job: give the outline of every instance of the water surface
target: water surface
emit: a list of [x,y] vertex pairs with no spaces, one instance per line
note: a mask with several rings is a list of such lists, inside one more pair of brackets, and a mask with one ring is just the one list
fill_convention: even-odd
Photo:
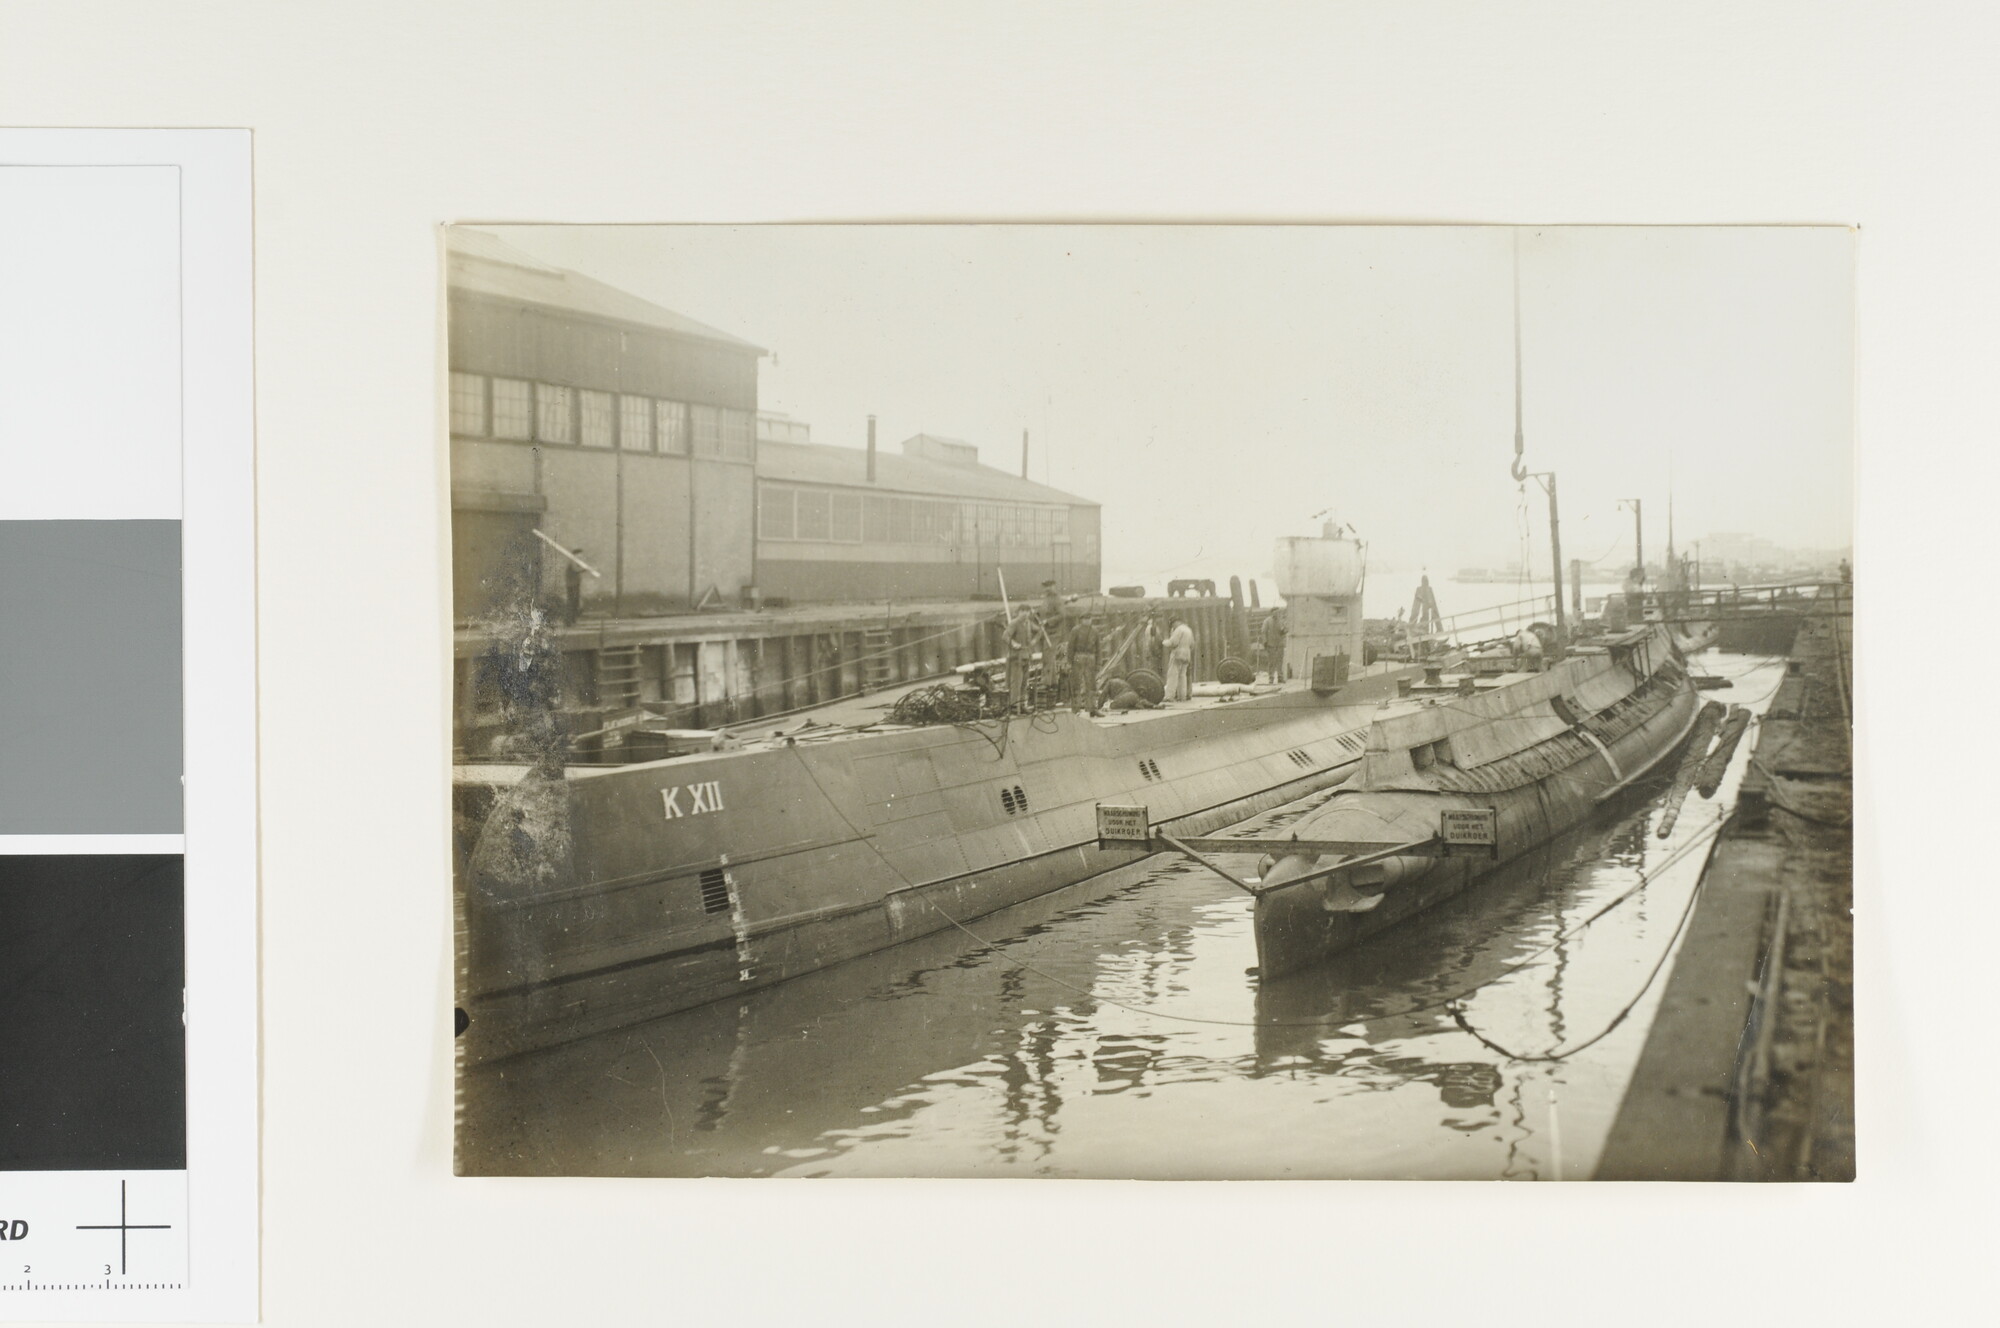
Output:
[[[662,1175],[1451,1178],[1578,1179],[1590,1176],[1664,985],[1639,992],[1673,940],[1720,815],[1733,798],[1749,742],[1714,802],[1691,795],[1670,838],[1656,838],[1659,784],[1635,790],[1589,824],[1326,965],[1270,983],[1258,981],[1249,899],[1195,864],[1159,857],[969,924],[972,932],[935,935],[776,987],[473,1072],[464,1092],[462,1156],[470,1172]],[[1709,654],[1696,667],[1737,678],[1718,698],[1762,709],[1783,667],[1765,660]],[[1629,1005],[1632,1012],[1602,1039],[1559,1062],[1519,1060],[1492,1050],[1456,1025],[1443,1003],[1463,994],[1465,1018],[1487,1039],[1523,1057],[1566,1051],[1600,1034]],[[1244,824],[1242,834],[1288,824],[1329,795],[1321,794]],[[1583,920],[1628,892],[1631,898],[1579,933]]]

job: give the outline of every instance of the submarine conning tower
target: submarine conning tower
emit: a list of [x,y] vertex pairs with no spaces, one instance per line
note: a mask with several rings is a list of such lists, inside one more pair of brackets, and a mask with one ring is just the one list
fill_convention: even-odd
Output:
[[1274,582],[1286,602],[1285,671],[1291,677],[1335,684],[1360,671],[1363,659],[1362,588],[1366,573],[1362,542],[1335,534],[1336,526],[1329,521],[1317,537],[1280,537],[1274,547]]

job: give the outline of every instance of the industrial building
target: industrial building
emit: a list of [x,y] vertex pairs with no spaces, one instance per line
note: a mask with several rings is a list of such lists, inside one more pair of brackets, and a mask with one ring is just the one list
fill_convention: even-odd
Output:
[[606,614],[661,613],[717,598],[734,603],[754,581],[753,502],[759,347],[578,273],[541,262],[484,233],[454,227],[448,272],[451,458],[455,602],[462,621],[527,592],[551,601],[563,598],[565,559],[548,545],[574,550],[596,571],[581,587],[586,610]]
[[1038,483],[1017,475],[982,465],[971,443],[919,433],[894,450],[813,444],[809,424],[758,407],[759,346],[576,272],[540,261],[482,232],[453,228],[448,258],[449,390],[455,613],[455,747],[478,752],[505,733],[505,701],[480,663],[517,625],[495,620],[496,611],[528,602],[562,606],[576,556],[593,570],[581,578],[581,622],[556,626],[563,656],[561,709],[585,727],[642,706],[698,726],[728,723],[929,675],[1001,650],[998,597],[1033,598],[1050,578],[1066,593],[1096,593],[1101,575],[1099,505]]
[[1004,584],[1015,598],[1035,593],[1043,580],[1054,580],[1064,593],[1096,593],[1101,571],[1099,506],[1090,501],[981,464],[976,447],[960,440],[920,434],[904,440],[898,453],[877,450],[871,422],[867,449],[777,440],[775,430],[767,430],[758,450],[757,582],[763,595],[798,602],[997,598]]
[[758,603],[963,600],[1033,593],[1050,578],[1066,593],[1096,593],[1101,570],[1099,505],[1027,479],[1025,443],[1021,476],[980,464],[977,447],[960,440],[921,433],[886,451],[864,448],[814,444],[807,424],[757,407],[757,373],[763,348],[578,273],[540,261],[483,232],[453,229],[448,271],[451,457],[455,601],[461,622],[480,618],[500,602],[563,600],[570,549],[594,571],[581,585],[585,615],[627,618]]

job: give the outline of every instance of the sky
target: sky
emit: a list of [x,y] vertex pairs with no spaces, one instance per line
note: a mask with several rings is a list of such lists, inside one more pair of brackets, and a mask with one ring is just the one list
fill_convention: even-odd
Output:
[[1102,503],[1106,573],[1119,577],[1267,575],[1275,537],[1316,532],[1322,512],[1359,530],[1375,567],[1440,571],[1547,559],[1547,499],[1512,479],[1516,252],[1527,469],[1558,474],[1564,556],[1616,567],[1629,559],[1634,525],[1620,499],[1643,500],[1649,558],[1664,546],[1669,493],[1681,545],[1713,532],[1749,532],[1788,547],[1838,548],[1851,542],[1854,235],[1837,227],[970,226],[485,226],[532,256],[583,272],[765,347],[759,404],[810,423],[814,442],[861,447],[871,412],[885,448],[921,431],[975,443],[985,464],[1019,473],[1022,429],[1030,433],[1030,477]]

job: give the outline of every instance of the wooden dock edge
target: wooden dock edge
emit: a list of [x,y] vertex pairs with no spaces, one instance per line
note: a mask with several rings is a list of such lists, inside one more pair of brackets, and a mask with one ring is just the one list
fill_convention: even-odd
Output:
[[[1788,674],[1760,723],[1759,740],[1733,815],[1705,865],[1702,892],[1593,1177],[1602,1180],[1852,1180],[1854,1176],[1851,974],[1852,830],[1838,808],[1851,805],[1851,598],[1839,594],[1835,613],[1809,618],[1794,645]],[[1809,786],[1833,790],[1836,800],[1794,805]]]

